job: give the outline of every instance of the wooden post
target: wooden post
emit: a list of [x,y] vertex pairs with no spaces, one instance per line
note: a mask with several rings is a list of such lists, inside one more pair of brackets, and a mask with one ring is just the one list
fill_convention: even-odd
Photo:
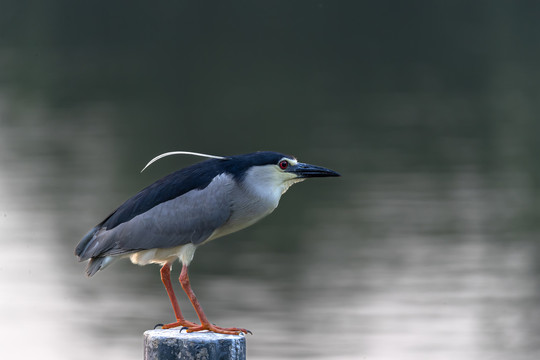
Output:
[[209,360],[246,360],[246,344],[244,335],[230,335],[218,334],[211,332],[200,332],[188,333],[177,328],[171,329],[162,329],[148,330],[144,332],[144,360],[151,360],[194,359]]

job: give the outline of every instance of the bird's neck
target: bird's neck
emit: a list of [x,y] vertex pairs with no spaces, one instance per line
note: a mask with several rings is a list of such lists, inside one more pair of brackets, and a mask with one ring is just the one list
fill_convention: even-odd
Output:
[[242,184],[246,191],[252,195],[258,198],[258,200],[266,204],[273,209],[278,206],[281,197],[293,183],[292,181],[288,181],[284,182],[283,179],[278,172],[273,170],[273,168],[267,169],[263,166],[257,166],[249,170],[243,180]]

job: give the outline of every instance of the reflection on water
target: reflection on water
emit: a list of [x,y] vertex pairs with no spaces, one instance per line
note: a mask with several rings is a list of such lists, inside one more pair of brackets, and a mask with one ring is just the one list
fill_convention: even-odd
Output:
[[[540,327],[537,230],[529,224],[534,193],[525,174],[506,172],[483,173],[469,169],[442,172],[356,173],[352,164],[338,181],[313,181],[298,185],[287,194],[276,214],[252,228],[199,249],[192,267],[192,283],[212,321],[225,326],[243,326],[255,332],[247,339],[250,359],[300,358],[439,359],[535,359],[540,353],[540,344],[535,337]],[[87,114],[90,127],[85,131],[44,127],[43,114],[38,111],[32,116],[25,116],[16,124],[2,123],[0,135],[0,194],[2,201],[0,222],[3,246],[0,276],[3,289],[0,306],[4,325],[1,336],[6,356],[77,359],[113,358],[122,359],[141,358],[142,332],[160,322],[172,321],[172,312],[155,266],[137,267],[124,262],[116,264],[89,280],[83,277],[83,268],[71,253],[80,236],[131,191],[120,185],[132,176],[118,173],[114,147],[115,137],[107,133],[107,113]],[[196,318],[183,296],[180,302],[188,318]],[[76,133],[78,137],[58,136],[59,131]],[[32,336],[33,345],[29,347],[26,336]],[[18,140],[32,140],[32,146]]]

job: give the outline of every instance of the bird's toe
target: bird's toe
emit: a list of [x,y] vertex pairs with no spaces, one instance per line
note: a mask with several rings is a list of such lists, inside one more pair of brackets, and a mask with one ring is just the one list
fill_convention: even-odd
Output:
[[227,328],[223,327],[220,327],[213,324],[205,324],[194,327],[187,328],[187,332],[208,331],[212,331],[210,332],[232,335],[240,335],[241,333],[246,334],[252,334],[252,332],[246,329],[242,328],[231,327]]
[[198,324],[185,320],[179,320],[175,322],[167,324],[160,326],[163,328],[161,329],[166,329],[180,327],[185,328],[189,330],[191,328],[200,326]]

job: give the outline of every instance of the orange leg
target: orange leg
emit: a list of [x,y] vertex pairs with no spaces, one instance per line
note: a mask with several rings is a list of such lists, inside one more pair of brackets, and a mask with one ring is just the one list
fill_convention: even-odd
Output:
[[175,315],[177,322],[168,324],[162,326],[164,329],[181,326],[186,327],[190,327],[199,326],[196,324],[188,321],[184,318],[182,314],[176,297],[173,289],[170,277],[171,265],[166,263],[160,270],[161,276],[162,281],[165,287],[174,310]]
[[199,318],[201,325],[191,326],[188,327],[187,331],[190,332],[206,330],[211,331],[217,333],[229,334],[233,334],[237,335],[241,333],[251,333],[250,331],[242,328],[225,328],[214,325],[209,322],[191,287],[188,275],[188,269],[186,265],[183,265],[181,273],[179,279],[182,287],[186,293],[194,308]]

